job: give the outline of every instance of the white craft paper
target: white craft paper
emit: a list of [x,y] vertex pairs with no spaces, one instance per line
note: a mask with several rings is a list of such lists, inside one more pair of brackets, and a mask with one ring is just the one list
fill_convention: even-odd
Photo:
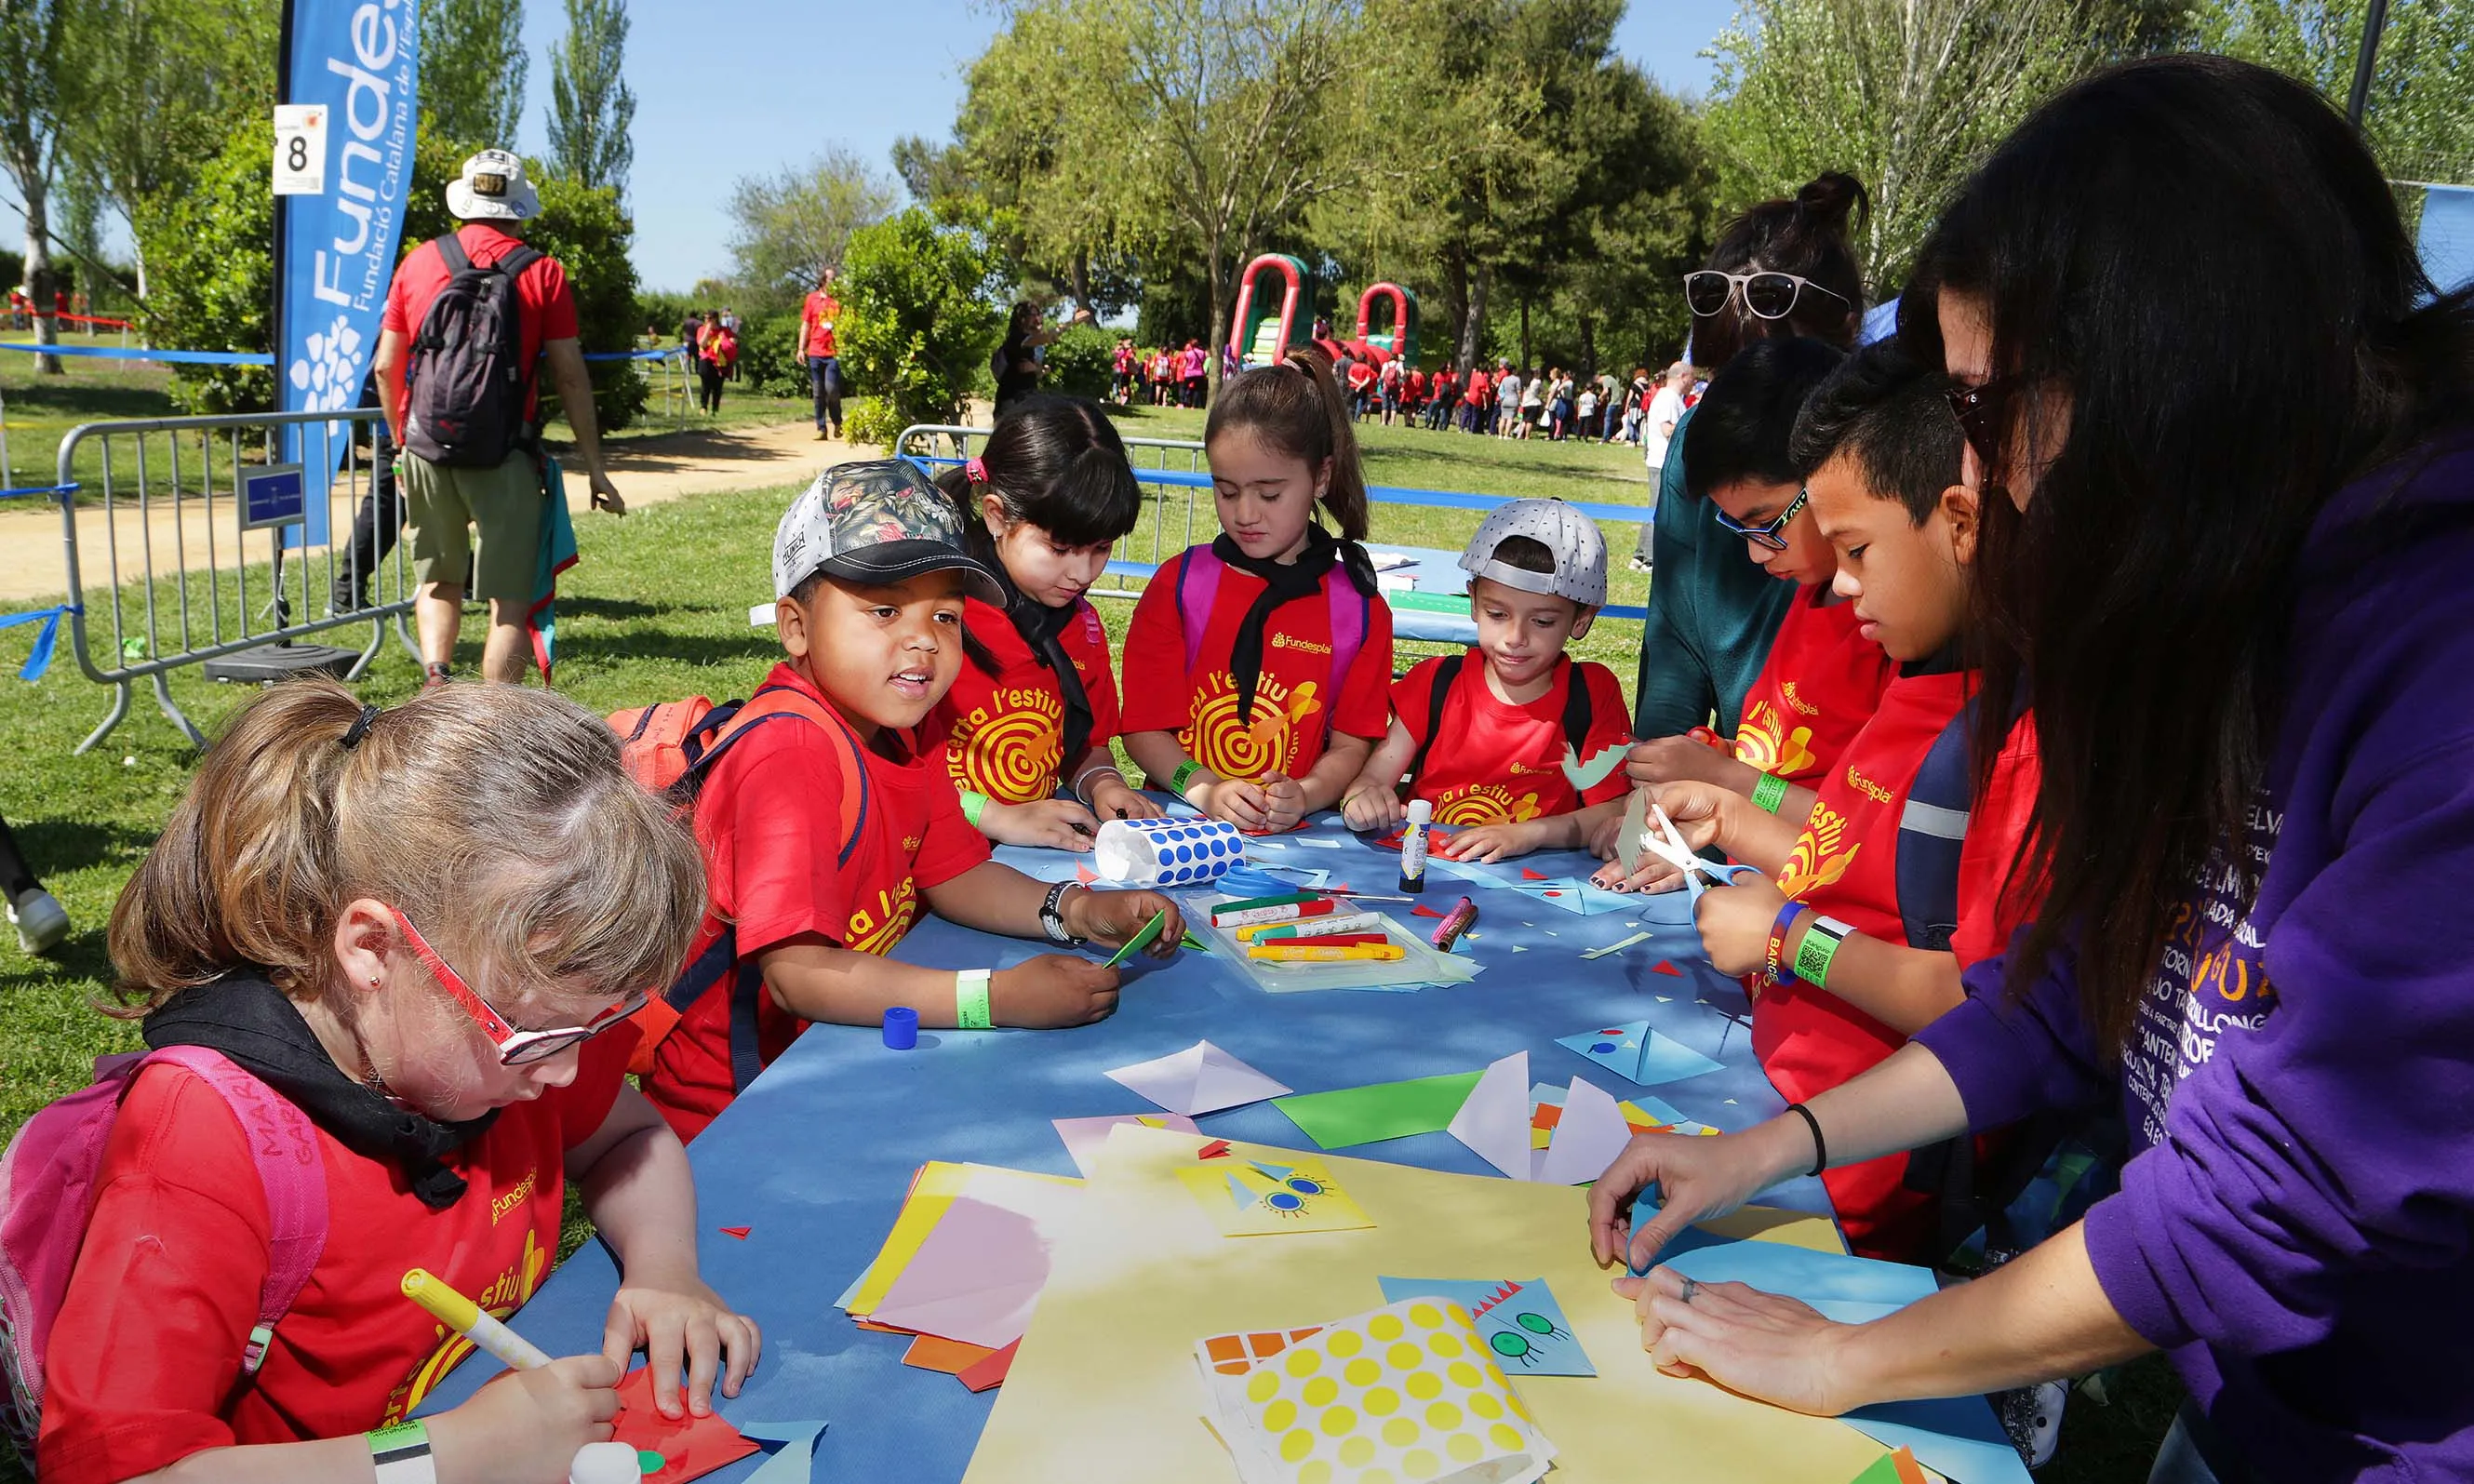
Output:
[[1289,1093],[1294,1090],[1256,1070],[1204,1039],[1186,1050],[1162,1058],[1111,1070],[1104,1075],[1167,1110],[1192,1117]]

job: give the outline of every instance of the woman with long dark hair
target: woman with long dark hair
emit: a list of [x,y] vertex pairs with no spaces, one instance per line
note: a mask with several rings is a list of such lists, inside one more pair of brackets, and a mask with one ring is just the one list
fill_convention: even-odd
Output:
[[[1698,749],[1685,735],[1712,721],[1721,736],[1734,736],[1743,696],[1758,675],[1794,592],[1744,559],[1742,539],[1719,528],[1715,504],[1685,495],[1681,453],[1690,424],[1689,415],[1678,420],[1664,457],[1652,526],[1643,528],[1640,554],[1658,572],[1649,596],[1636,695],[1636,738]],[[1809,336],[1848,350],[1860,325],[1864,289],[1851,235],[1869,207],[1864,188],[1850,176],[1831,172],[1804,185],[1794,197],[1757,204],[1725,227],[1702,270],[1686,275],[1684,288],[1693,316],[1688,359],[1713,377],[1745,343],[1761,338]],[[1637,752],[1630,770],[1637,783],[1663,783],[1681,775],[1659,766],[1657,757]]]
[[[2225,58],[2167,58],[2101,72],[2041,107],[1969,182],[1922,253],[1900,334],[1949,370],[1986,518],[1975,568],[1986,690],[2032,703],[2044,777],[2012,883],[2043,888],[2038,920],[1967,977],[1970,998],[1869,1074],[1741,1136],[1636,1140],[1592,1192],[1593,1238],[1602,1258],[1649,1262],[1668,1237],[1784,1176],[1907,1149],[2039,1112],[2121,1103],[2134,1148],[2115,1196],[2008,1266],[1865,1326],[1833,1326],[1794,1302],[1658,1271],[1625,1279],[1658,1363],[1810,1412],[2015,1386],[2167,1350],[2192,1392],[2154,1478],[2466,1479],[2474,1462],[2474,979],[2462,926],[2474,845],[2474,294],[2435,300],[2378,168],[2350,125],[2304,85]],[[1619,1213],[1655,1179],[1665,1205],[1636,1233]]]

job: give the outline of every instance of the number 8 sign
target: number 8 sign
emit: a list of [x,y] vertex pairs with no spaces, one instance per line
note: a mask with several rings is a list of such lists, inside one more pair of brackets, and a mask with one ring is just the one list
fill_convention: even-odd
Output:
[[327,152],[327,109],[323,105],[276,105],[274,112],[275,142],[271,186],[275,195],[323,195]]

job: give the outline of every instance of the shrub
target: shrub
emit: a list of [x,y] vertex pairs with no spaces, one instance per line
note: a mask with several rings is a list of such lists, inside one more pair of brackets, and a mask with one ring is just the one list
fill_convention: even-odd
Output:
[[941,228],[926,210],[914,207],[852,233],[837,293],[844,307],[837,335],[843,367],[852,383],[889,407],[893,424],[887,433],[910,423],[951,423],[960,415],[965,399],[987,380],[986,362],[1001,335],[989,257],[976,236],[960,229]]
[[1043,390],[1101,400],[1109,389],[1118,332],[1094,325],[1072,325],[1046,350]]
[[800,319],[796,313],[788,315],[776,314],[741,321],[740,373],[750,393],[803,400],[812,394],[805,358],[798,353]]

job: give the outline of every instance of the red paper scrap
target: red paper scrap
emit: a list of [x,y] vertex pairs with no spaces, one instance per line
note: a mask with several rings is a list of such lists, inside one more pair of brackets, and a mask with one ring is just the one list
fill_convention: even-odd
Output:
[[1445,914],[1426,906],[1419,904],[1412,907],[1412,915],[1416,916],[1440,919]]
[[996,1388],[1006,1379],[1019,1345],[1017,1340],[957,1374],[958,1377],[968,1390],[979,1393]]
[[718,1229],[722,1233],[742,1241],[747,1239],[753,1228],[746,1226],[737,1227],[725,1227]]
[[1543,873],[1529,868],[1523,867],[1520,874],[1524,880],[1540,881],[1552,879]]
[[758,1443],[746,1438],[717,1413],[699,1418],[686,1408],[683,1395],[679,1418],[666,1419],[654,1405],[650,1367],[640,1367],[623,1379],[617,1390],[623,1409],[615,1422],[615,1440],[638,1449],[647,1484],[684,1484],[760,1450]]
[[1550,889],[1540,893],[1545,897],[1560,897],[1564,894],[1562,890]]
[[1653,972],[1677,977],[1686,977],[1682,971],[1669,961],[1661,961],[1654,967]]
[[1079,884],[1086,886],[1094,885],[1098,880],[1096,873],[1087,865],[1077,863],[1077,877]]
[[1218,1139],[1201,1146],[1197,1153],[1198,1159],[1207,1159],[1226,1156],[1230,1151],[1228,1141],[1225,1139]]

